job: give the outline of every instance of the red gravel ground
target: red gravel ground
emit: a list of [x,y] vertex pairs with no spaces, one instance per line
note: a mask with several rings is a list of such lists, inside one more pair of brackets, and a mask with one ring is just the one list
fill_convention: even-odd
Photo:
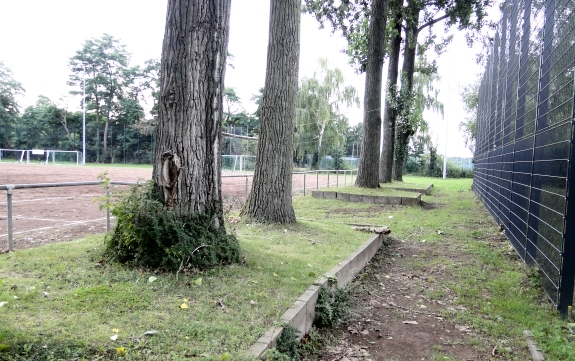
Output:
[[[98,234],[106,231],[105,211],[100,211],[97,197],[104,196],[104,188],[97,186],[56,187],[48,188],[19,189],[13,190],[13,215],[14,249],[23,249],[49,243],[78,239],[88,234]],[[97,181],[98,176],[107,172],[107,177],[114,181],[134,182],[151,179],[152,167],[128,167],[104,165],[92,165],[88,166],[0,163],[0,185]],[[224,173],[222,180],[222,190],[224,206],[237,209],[242,206],[251,187],[252,179],[250,174]],[[294,193],[303,193],[304,183],[307,191],[321,187],[350,184],[352,180],[350,175],[337,174],[325,175],[307,174],[305,178],[303,174],[295,174],[292,181]],[[8,250],[6,190],[1,190],[0,195],[0,253]],[[118,189],[126,189],[126,186],[119,186]]]
[[[100,186],[90,186],[61,187],[47,188],[19,189],[13,190],[13,224],[15,249],[22,249],[36,246],[42,244],[76,239],[88,234],[106,232],[105,211],[101,211],[95,198],[104,196],[104,189]],[[50,183],[96,181],[99,175],[107,171],[107,177],[116,181],[134,182],[151,178],[152,168],[131,168],[117,167],[28,164],[0,163],[0,185],[14,184]],[[0,251],[7,249],[7,222],[6,191],[0,191]]]

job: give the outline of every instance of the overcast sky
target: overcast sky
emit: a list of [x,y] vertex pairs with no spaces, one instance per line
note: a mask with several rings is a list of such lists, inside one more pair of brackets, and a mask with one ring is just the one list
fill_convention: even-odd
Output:
[[[22,108],[33,104],[40,93],[55,101],[68,94],[69,88],[66,84],[69,74],[68,61],[88,38],[98,38],[107,33],[120,40],[132,55],[130,65],[141,65],[147,59],[160,57],[165,22],[166,0],[100,0],[96,1],[78,0],[0,0],[0,58],[13,72],[14,78],[23,84],[26,94],[21,102]],[[266,61],[269,8],[269,0],[232,0],[232,7],[229,52],[234,55],[233,63],[234,69],[227,68],[226,85],[235,88],[247,111],[255,111],[255,106],[249,99],[264,85]],[[444,152],[444,142],[447,122],[448,130],[447,156],[472,156],[464,146],[457,126],[464,116],[459,94],[460,86],[470,83],[481,70],[474,62],[475,52],[467,48],[461,34],[456,34],[456,38],[446,54],[439,59],[440,85],[440,100],[444,102],[447,111],[444,119],[437,115],[426,114],[426,118],[431,125],[432,137],[440,152]],[[362,100],[365,79],[363,75],[357,75],[347,63],[347,56],[341,52],[347,43],[337,34],[333,35],[328,29],[319,30],[317,22],[310,15],[302,15],[300,77],[311,77],[320,57],[327,58],[331,67],[338,67],[345,73],[347,82],[356,87]],[[349,123],[354,124],[362,120],[362,108],[348,111]],[[72,99],[69,108],[78,108],[79,99]]]

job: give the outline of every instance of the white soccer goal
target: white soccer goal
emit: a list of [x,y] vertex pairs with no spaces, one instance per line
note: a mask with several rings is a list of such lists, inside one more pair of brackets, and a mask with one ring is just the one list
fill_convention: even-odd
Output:
[[36,161],[39,163],[50,164],[48,163],[57,164],[69,163],[79,165],[80,163],[80,156],[81,152],[77,151],[50,150],[36,149],[24,150],[20,149],[0,149],[0,162],[24,163],[28,164]]
[[0,162],[22,163],[26,161],[25,154],[26,156],[26,150],[18,149],[0,149]]
[[45,150],[45,159],[44,164],[49,164],[50,162],[53,164],[62,164],[66,163],[80,165],[80,153],[82,152],[76,151],[50,150]]
[[255,168],[255,156],[251,155],[222,155],[222,170],[228,170],[234,172],[240,172],[253,171]]

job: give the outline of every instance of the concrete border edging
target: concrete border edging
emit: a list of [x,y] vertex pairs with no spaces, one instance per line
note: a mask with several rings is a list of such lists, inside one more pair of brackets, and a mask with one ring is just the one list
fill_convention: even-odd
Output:
[[413,198],[401,197],[401,204],[404,205],[416,205],[420,204],[421,200],[422,193],[418,193],[416,197]]
[[389,187],[389,189],[391,189],[401,191],[411,192],[422,193],[426,195],[430,195],[431,191],[433,187],[433,184],[431,184],[424,188],[411,188],[393,187]]
[[534,337],[533,333],[529,330],[525,330],[524,329],[523,334],[526,339],[527,345],[532,357],[533,361],[545,361],[545,357],[544,356],[541,352],[534,339]]
[[[337,287],[341,288],[350,282],[366,265],[377,252],[387,235],[377,234],[371,237],[348,256],[327,272],[325,276],[315,281],[294,303],[280,318],[281,322],[297,329],[300,333],[300,338],[304,336],[314,324],[315,318],[315,307],[319,294],[320,288],[325,287],[329,284],[329,280],[335,277],[337,281]],[[245,356],[249,358],[261,358],[266,350],[274,348],[284,328],[277,326],[271,326],[248,350]]]
[[[396,196],[386,196],[366,195],[328,191],[316,191],[312,191],[312,197],[320,199],[333,199],[351,202],[361,202],[371,204],[405,205],[418,205],[421,201],[422,193],[418,193],[417,195],[412,197]],[[421,189],[419,192],[426,192],[426,189]],[[427,188],[430,189],[431,186]]]

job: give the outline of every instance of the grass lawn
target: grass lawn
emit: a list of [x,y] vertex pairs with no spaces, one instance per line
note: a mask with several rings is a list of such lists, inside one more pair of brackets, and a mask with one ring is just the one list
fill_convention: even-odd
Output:
[[393,181],[392,183],[387,183],[381,184],[382,189],[383,188],[403,188],[424,189],[438,179],[435,178],[425,178],[430,180],[430,183],[426,184],[424,183],[420,183],[408,182],[407,180],[412,179],[409,177],[403,177],[407,179],[406,180],[402,182]]
[[[67,360],[82,356],[91,359],[101,355],[107,358],[175,360],[199,357],[218,359],[231,355],[238,358],[260,337],[303,292],[310,284],[364,242],[369,237],[332,221],[316,222],[301,220],[295,226],[279,227],[242,223],[229,226],[240,239],[244,263],[207,271],[182,274],[160,274],[138,269],[125,269],[118,265],[105,263],[101,258],[104,236],[99,236],[0,255],[0,302],[6,302],[0,309],[0,351],[0,359],[18,356],[22,360],[55,358]],[[143,335],[151,330],[159,332],[153,335]],[[303,202],[313,200],[308,196]]]
[[[433,260],[424,264],[416,258],[405,261],[415,270],[431,265],[440,265],[450,275],[438,289],[449,290],[454,296],[455,311],[446,310],[444,316],[458,323],[469,325],[478,335],[476,347],[484,346],[485,340],[504,340],[501,348],[520,349],[526,347],[521,332],[530,328],[549,360],[575,360],[573,330],[575,326],[559,319],[539,288],[536,275],[515,258],[506,241],[502,240],[495,245],[485,241],[498,236],[496,226],[470,189],[471,179],[445,180],[434,178],[405,177],[406,183],[424,186],[434,183],[432,195],[422,197],[426,203],[438,206],[430,212],[424,208],[340,202],[300,196],[293,197],[298,223],[284,228],[243,222],[227,225],[239,237],[244,259],[242,264],[201,272],[159,274],[145,270],[125,268],[102,261],[103,235],[0,255],[0,360],[103,359],[141,360],[240,359],[247,348],[293,303],[310,284],[365,241],[369,235],[355,231],[346,223],[388,225],[394,238],[434,246]],[[515,359],[511,350],[507,359]]]

